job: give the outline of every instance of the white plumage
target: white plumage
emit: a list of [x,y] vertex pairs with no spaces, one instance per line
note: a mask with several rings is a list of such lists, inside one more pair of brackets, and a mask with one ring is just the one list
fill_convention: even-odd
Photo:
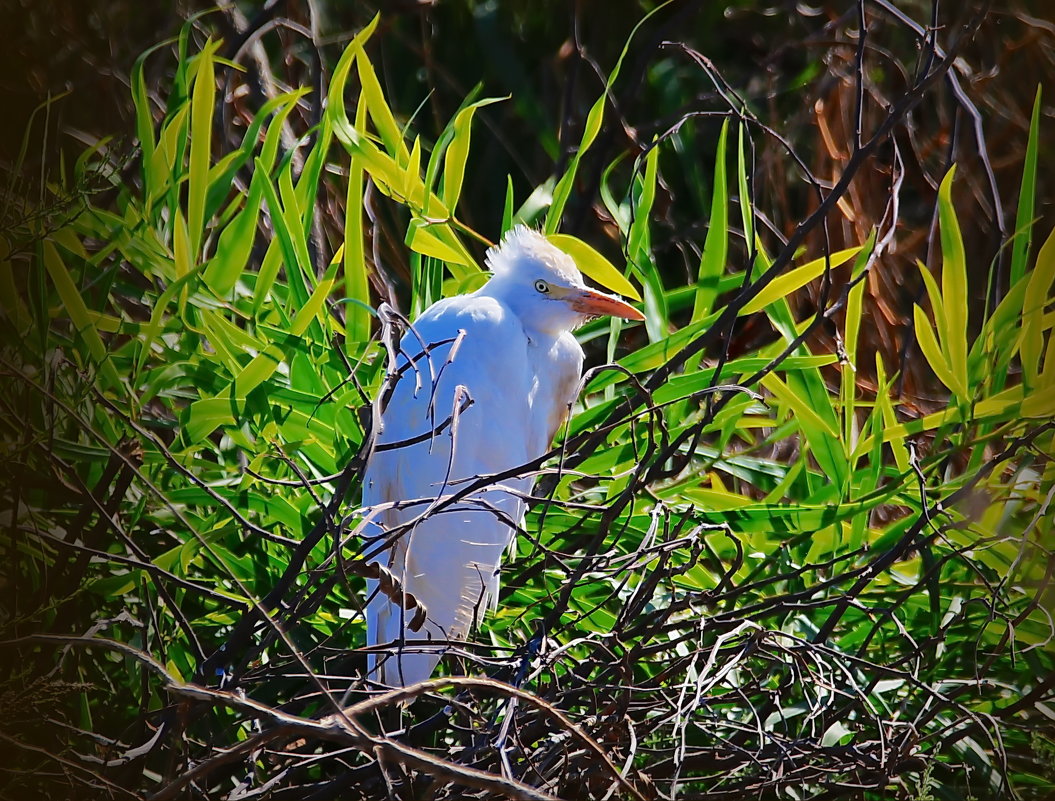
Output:
[[449,641],[463,640],[483,614],[497,602],[499,563],[524,518],[525,502],[517,495],[531,492],[531,477],[509,477],[452,505],[436,510],[437,502],[466,486],[466,479],[511,470],[544,454],[568,411],[581,375],[583,352],[571,332],[588,317],[609,314],[642,320],[640,313],[617,298],[586,288],[572,258],[534,231],[519,225],[486,255],[493,278],[477,292],[441,300],[427,309],[403,337],[397,368],[399,375],[379,427],[375,450],[368,464],[363,487],[363,507],[422,499],[420,503],[381,510],[372,533],[384,539],[401,526],[416,521],[377,559],[427,611],[424,622],[416,632],[409,627],[418,609],[406,609],[379,589],[377,580],[368,581],[368,646],[390,645],[383,653],[368,654],[369,678],[388,685],[403,686],[429,678]]

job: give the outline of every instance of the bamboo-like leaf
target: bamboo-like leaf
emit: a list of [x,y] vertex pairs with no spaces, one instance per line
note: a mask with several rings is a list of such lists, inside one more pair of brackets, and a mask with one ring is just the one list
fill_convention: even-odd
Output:
[[500,102],[501,98],[491,98],[478,101],[460,110],[456,115],[452,124],[453,137],[444,154],[443,182],[441,196],[445,205],[453,212],[456,207],[461,194],[469,153],[472,119],[477,109],[493,103]]
[[[346,311],[346,344],[350,349],[355,343],[368,341],[370,335],[369,290],[365,253],[363,221],[364,169],[359,158],[351,155],[346,193],[346,213],[344,231],[344,281],[346,298],[355,302],[348,304]],[[365,103],[360,99],[357,109],[355,126],[360,129],[365,124],[366,112]]]
[[1041,110],[1042,87],[1038,84],[1034,100],[1027,143],[1024,157],[1014,235],[1010,261],[1010,283],[1013,287],[1025,274],[1033,236],[1039,140],[1039,121]]
[[[403,198],[410,198],[414,195],[419,183],[423,185],[421,174],[421,152],[420,137],[415,137],[411,152],[403,171],[403,182],[400,193]],[[421,190],[422,203],[424,203],[430,193]]]
[[[889,423],[883,431],[883,440],[887,442],[900,441],[906,437],[928,431],[935,431],[947,426],[964,422],[968,417],[976,423],[1018,421],[1025,419],[1044,419],[1055,416],[1055,386],[1047,386],[1025,395],[1022,385],[1018,385],[978,402],[968,410],[958,407],[952,407],[903,423],[897,423],[893,412],[889,416]],[[870,437],[860,444],[862,448],[870,448],[873,442]]]
[[915,262],[923,279],[934,313],[934,317],[937,322],[937,327],[939,335],[943,335],[942,333],[947,326],[945,312],[942,298],[942,294],[935,279],[929,268],[921,261],[917,259]]
[[256,170],[253,175],[244,207],[224,228],[218,238],[215,255],[204,271],[203,279],[218,296],[226,295],[234,287],[246,266],[253,244],[263,196],[262,180],[259,176],[267,176],[262,170]]
[[[858,456],[856,445],[857,426],[856,399],[857,373],[857,348],[862,315],[863,296],[866,282],[861,274],[868,264],[875,246],[877,230],[874,228],[856,258],[851,274],[855,279],[860,277],[847,293],[843,347],[846,361],[840,367],[840,398],[843,420],[843,445],[851,473],[855,470]],[[853,537],[859,541],[863,533],[855,523]]]
[[[213,397],[204,398],[191,404],[188,410],[184,428],[185,436],[189,443],[198,442],[222,425],[232,425],[237,422],[236,413],[241,407],[249,393],[272,376],[285,359],[283,351],[277,344],[271,344],[258,353],[230,384]],[[311,295],[294,316],[290,329],[292,336],[303,336],[310,326],[322,324],[325,311],[325,302],[332,289],[339,262],[335,261],[329,267],[324,277],[315,288]]]
[[569,163],[565,173],[556,184],[552,194],[552,203],[548,212],[543,230],[546,236],[557,232],[565,206],[573,188],[580,160],[594,141],[602,126],[604,111],[608,93],[616,81],[629,48],[639,29],[655,14],[668,4],[661,3],[645,14],[631,31],[601,94],[588,112],[582,138],[578,150]]
[[158,44],[149,49],[139,56],[134,63],[130,75],[133,104],[135,111],[136,134],[141,153],[141,159],[145,181],[148,166],[152,161],[155,149],[154,130],[154,124],[147,92],[144,74],[144,63],[148,56],[162,45]]
[[581,272],[608,289],[640,302],[641,296],[634,287],[613,264],[591,246],[574,236],[563,234],[550,234],[546,237],[552,244],[572,257]]
[[178,172],[177,159],[180,145],[186,138],[187,119],[190,109],[189,105],[184,105],[173,114],[162,126],[159,134],[158,143],[145,167],[145,179],[146,203],[148,210],[161,197],[172,189]]
[[[368,113],[388,153],[394,158],[398,165],[403,166],[409,162],[410,156],[403,138],[402,132],[386,100],[372,65],[363,48],[365,38],[361,40],[357,37],[356,41],[358,49],[355,60]],[[376,24],[376,16],[371,25]]]
[[747,129],[745,123],[741,121],[738,126],[737,179],[739,205],[745,241],[749,243],[755,242],[754,225],[754,219],[750,196],[748,180],[749,175],[746,162],[745,141],[747,137]]
[[[856,361],[857,347],[861,322],[863,297],[866,282],[862,276],[850,289],[847,295],[843,341],[844,352],[851,367],[851,371],[844,371],[843,375],[848,377],[853,384],[853,376],[856,371]],[[857,279],[868,264],[875,246],[877,230],[873,229],[870,235],[855,258],[855,262],[851,271],[852,278]]]
[[[271,222],[275,232],[287,270],[287,278],[291,291],[291,303],[298,307],[307,300],[307,290],[303,278],[305,267],[299,263],[300,250],[294,240],[294,234],[287,222],[287,217],[275,188],[258,158],[255,166],[257,171],[263,173],[260,179]],[[287,171],[290,163],[286,161]]]
[[958,397],[962,399],[967,397],[967,389],[966,384],[962,383],[951,369],[937,340],[934,331],[923,310],[920,306],[916,305],[913,309],[914,319],[914,329],[921,352],[938,379]]
[[[630,262],[643,285],[645,325],[650,341],[654,342],[663,338],[670,329],[670,323],[660,276],[654,265],[651,250],[650,219],[656,188],[659,148],[654,142],[646,157],[644,176],[635,179],[634,184],[637,188],[631,225],[628,233],[627,246]],[[608,346],[614,350],[615,340],[613,336]],[[616,335],[621,323],[614,322]]]
[[[901,430],[897,424],[897,419],[886,382],[885,371],[881,355],[878,351],[875,356],[877,375],[877,386],[876,405],[882,423],[883,441],[889,443],[896,464],[901,474],[907,474],[910,468],[909,452],[905,443],[907,431]],[[862,448],[867,448],[868,444],[864,444]]]
[[1041,354],[1044,349],[1043,318],[1045,307],[1052,303],[1051,290],[1052,284],[1055,279],[1055,230],[1054,228],[1038,253],[1035,266],[1029,277],[1023,305],[1020,357],[1023,373],[1023,380],[1028,390],[1037,384]]
[[835,485],[841,487],[844,483],[848,474],[846,459],[839,442],[839,433],[826,417],[818,413],[806,398],[795,392],[776,375],[771,373],[762,379],[762,384],[773,393],[776,398],[794,412],[799,427],[810,446],[813,455]]
[[[181,212],[177,208],[173,224],[173,262],[175,269],[175,276],[177,280],[189,275],[194,267],[192,252],[193,248],[188,228]],[[187,297],[187,289],[185,281],[180,296],[180,316],[184,316]]]
[[[262,106],[247,129],[238,148],[220,159],[209,169],[208,180],[209,187],[205,213],[207,218],[216,213],[230,193],[235,176],[253,157],[257,148],[260,131],[268,117],[275,115],[268,127],[260,153],[261,161],[270,172],[274,165],[286,119],[301,98],[310,92],[303,87],[270,99]],[[314,159],[309,155],[302,178],[298,185],[311,178],[311,174],[319,169],[317,155]],[[322,131],[313,152],[317,154],[326,137],[327,120],[322,126]]]
[[936,322],[941,334],[941,343],[951,370],[959,386],[966,387],[968,383],[967,355],[968,299],[966,260],[963,242],[958,222],[951,198],[951,189],[956,165],[950,168],[939,188],[938,205],[942,260],[941,293],[945,319]]
[[835,439],[839,434],[806,403],[794,393],[790,391],[785,383],[776,374],[772,373],[762,379],[763,386],[770,390],[777,399],[786,405],[802,418],[801,422],[804,428],[809,427],[822,432],[829,437]]
[[312,234],[313,215],[312,211],[318,191],[318,187],[322,172],[330,152],[330,147],[333,139],[332,120],[324,114],[316,133],[316,139],[304,162],[303,168],[296,182],[295,193],[298,206],[301,210],[303,219],[303,227],[305,238],[310,238]]
[[187,221],[192,259],[200,258],[205,221],[204,217],[208,187],[208,176],[211,157],[212,123],[215,100],[215,84],[213,55],[220,43],[211,41],[206,44],[198,58],[198,66],[194,81],[191,108],[190,139],[190,160],[188,184]]
[[254,315],[259,314],[267,301],[274,301],[273,291],[279,271],[283,262],[283,245],[278,237],[274,237],[269,243],[255,280],[253,290],[252,311]]
[[41,245],[44,266],[60,298],[78,337],[82,339],[91,359],[108,385],[115,389],[121,388],[122,381],[97,330],[90,320],[87,307],[56,247],[50,240],[44,240]]
[[726,169],[728,122],[727,118],[722,124],[716,152],[710,213],[708,228],[698,272],[692,317],[694,322],[710,313],[718,292],[718,281],[726,267],[728,248],[728,205],[729,201]]
[[500,231],[503,235],[513,227],[513,206],[514,205],[512,176],[507,174],[507,181],[505,199],[502,218],[502,223]]
[[[362,53],[366,41],[371,37],[377,26],[380,19],[379,11],[364,28],[353,38],[340,57],[331,77],[325,114],[329,115],[335,129],[340,128],[347,137],[350,126],[344,104],[344,92],[351,69],[360,53]],[[365,105],[365,95],[360,94],[360,103]]]
[[[698,392],[712,388],[717,369],[710,367],[703,367],[695,372],[673,377],[655,391],[652,397],[657,404],[689,397]],[[781,362],[780,369],[785,374],[834,364],[838,359],[832,354],[806,356],[791,356]],[[723,367],[722,374],[726,378],[751,374],[768,366],[772,360],[764,357],[747,357],[733,360]],[[591,382],[590,389],[595,390],[601,385]]]
[[[777,277],[759,292],[740,312],[741,316],[758,312],[775,301],[784,298],[824,273],[826,259],[816,259]],[[834,269],[846,263],[861,251],[861,246],[838,251],[830,255],[830,267]]]
[[470,262],[465,253],[451,246],[435,234],[434,230],[440,230],[443,226],[439,224],[430,224],[420,218],[413,218],[408,227],[405,243],[416,252],[445,262],[450,265],[458,265],[469,266]]

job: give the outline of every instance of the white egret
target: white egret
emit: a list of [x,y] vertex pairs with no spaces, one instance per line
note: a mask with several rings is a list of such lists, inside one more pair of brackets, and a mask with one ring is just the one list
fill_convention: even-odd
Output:
[[[568,412],[581,376],[583,352],[571,331],[590,317],[610,315],[641,321],[644,315],[620,299],[586,287],[573,259],[537,232],[518,225],[486,254],[491,280],[474,293],[439,300],[422,313],[401,341],[395,385],[377,430],[376,445],[364,476],[363,507],[419,500],[380,510],[373,534],[394,539],[377,560],[402,584],[403,596],[369,579],[367,612],[368,646],[391,645],[368,655],[368,677],[387,685],[404,686],[430,677],[448,642],[464,639],[485,611],[497,602],[499,564],[524,519],[526,494],[534,481],[529,477],[505,478],[446,507],[438,504],[476,477],[509,471],[544,454]],[[405,608],[410,595],[420,604]]]

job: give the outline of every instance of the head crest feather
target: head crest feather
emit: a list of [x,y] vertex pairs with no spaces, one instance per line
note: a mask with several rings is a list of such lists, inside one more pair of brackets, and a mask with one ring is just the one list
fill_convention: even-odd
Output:
[[544,234],[519,223],[506,232],[499,244],[488,249],[485,256],[485,262],[488,269],[497,277],[517,273],[521,265],[542,263],[545,267],[557,273],[562,278],[572,283],[582,283],[581,275],[572,257],[548,241]]

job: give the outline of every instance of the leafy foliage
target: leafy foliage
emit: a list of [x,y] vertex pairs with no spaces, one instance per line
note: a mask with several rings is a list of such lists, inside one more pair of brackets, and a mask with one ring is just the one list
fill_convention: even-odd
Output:
[[[687,283],[674,280],[655,257],[657,202],[680,157],[676,128],[605,165],[598,191],[627,264],[625,275],[584,239],[560,231],[585,162],[618,113],[607,100],[620,79],[621,55],[586,115],[577,149],[560,172],[522,197],[508,184],[502,225],[538,224],[597,281],[642,299],[647,326],[597,320],[579,333],[597,357],[572,418],[538,473],[537,498],[506,574],[499,611],[445,661],[445,679],[390,694],[363,685],[363,578],[371,574],[373,544],[361,538],[356,484],[371,443],[370,424],[402,318],[377,252],[394,235],[407,255],[410,318],[438,297],[479,287],[485,235],[460,217],[482,111],[500,99],[469,96],[432,141],[392,110],[371,48],[377,17],[350,41],[332,72],[316,125],[294,138],[290,121],[309,97],[302,87],[279,93],[248,115],[239,141],[217,136],[218,112],[234,101],[216,91],[239,68],[188,22],[171,48],[144,54],[131,73],[139,154],[126,164],[93,147],[31,213],[9,215],[0,247],[5,424],[5,637],[16,656],[4,693],[19,765],[4,785],[7,796],[54,789],[142,797],[458,796],[465,790],[527,798],[836,794],[839,788],[922,797],[1041,795],[1051,789],[1052,667],[1050,601],[1055,393],[1055,236],[1032,225],[1042,127],[1037,92],[1005,282],[982,314],[949,166],[934,200],[937,223],[912,320],[923,364],[944,389],[933,409],[898,401],[896,365],[862,346],[866,291],[897,241],[904,166],[892,156],[885,212],[859,241],[807,251],[807,243],[910,110],[950,68],[966,35],[939,48],[929,32],[920,41],[931,57],[871,130],[858,132],[838,182],[824,187],[798,162],[819,197],[785,242],[760,210],[751,154],[767,131],[743,101],[723,106],[697,271]],[[160,99],[147,89],[146,59],[174,58]],[[734,333],[754,323],[773,335],[734,353]],[[863,92],[863,50],[852,78]]]

